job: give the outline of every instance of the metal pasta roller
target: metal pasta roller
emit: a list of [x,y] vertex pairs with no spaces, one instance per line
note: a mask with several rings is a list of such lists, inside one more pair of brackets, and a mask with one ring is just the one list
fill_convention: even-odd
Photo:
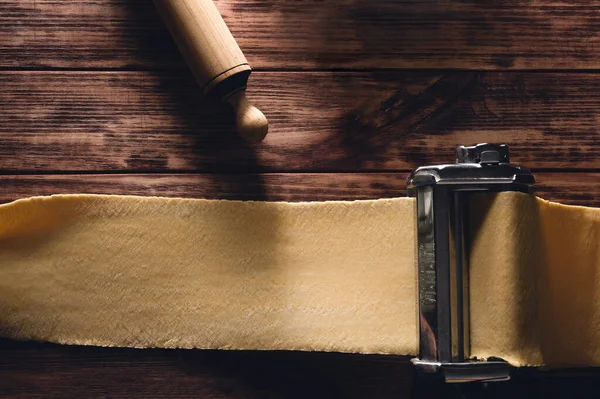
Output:
[[510,366],[501,359],[483,361],[470,359],[469,302],[469,258],[466,228],[468,214],[466,208],[469,196],[479,192],[517,191],[528,193],[535,181],[529,169],[509,163],[508,145],[480,144],[470,147],[460,146],[456,149],[456,164],[427,166],[416,169],[407,179],[409,195],[417,198],[417,231],[419,335],[419,357],[413,360],[418,375],[437,376],[450,383],[480,381],[484,382],[508,380],[510,376]]

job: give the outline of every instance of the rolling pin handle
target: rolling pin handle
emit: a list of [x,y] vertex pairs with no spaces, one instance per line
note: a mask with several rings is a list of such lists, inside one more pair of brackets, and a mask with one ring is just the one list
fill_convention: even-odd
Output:
[[235,110],[238,132],[246,140],[252,142],[261,141],[267,135],[268,123],[263,113],[249,103],[245,96],[246,83],[251,72],[248,62],[224,21],[213,0],[153,0],[172,36],[205,95],[230,103]]
[[254,143],[262,141],[266,136],[268,132],[268,121],[264,114],[247,100],[245,90],[239,90],[227,98],[226,100],[233,108],[236,114],[236,122],[237,130],[241,137],[245,139],[246,141]]

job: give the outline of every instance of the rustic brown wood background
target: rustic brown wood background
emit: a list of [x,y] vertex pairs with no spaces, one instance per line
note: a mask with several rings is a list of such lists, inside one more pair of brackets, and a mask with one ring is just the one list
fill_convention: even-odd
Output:
[[[266,142],[253,147],[236,138],[229,109],[205,102],[149,0],[0,0],[0,203],[27,196],[60,193],[99,193],[298,201],[405,196],[404,179],[414,166],[450,161],[454,145],[501,141],[511,146],[513,160],[535,170],[541,196],[571,204],[600,206],[600,4],[600,0],[217,0],[217,5],[254,69],[248,94],[272,122]],[[411,388],[411,369],[406,358],[310,353],[273,353],[149,350],[72,347],[0,340],[0,397],[209,397],[213,398],[280,397],[407,397]],[[542,397],[562,392],[571,397],[598,392],[596,370],[547,372],[519,370],[511,382],[488,390],[489,397]]]

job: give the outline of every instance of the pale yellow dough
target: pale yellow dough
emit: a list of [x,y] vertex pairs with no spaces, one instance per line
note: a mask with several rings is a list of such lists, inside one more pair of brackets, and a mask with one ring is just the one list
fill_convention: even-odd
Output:
[[341,351],[372,353],[415,353],[417,342],[415,288],[413,202],[407,198],[371,201],[312,203],[278,203],[107,196],[71,195],[24,199],[0,207],[0,334],[8,337],[74,344],[110,346]]
[[[415,355],[417,350],[414,200],[406,198],[348,202],[273,203],[85,195],[67,195],[26,199],[0,206],[0,334],[7,337],[76,344],[109,346],[331,351]],[[505,193],[496,196],[484,195],[474,200],[473,249],[471,276],[472,322],[472,354],[477,357],[500,356],[515,364],[600,365],[600,295],[595,285],[600,283],[600,210],[563,206],[521,194]]]
[[475,217],[479,222],[473,223],[473,248],[471,260],[471,309],[473,354],[478,357],[499,356],[516,365],[581,366],[600,366],[600,209],[561,205],[519,193],[503,193],[497,196],[483,195],[473,201]]

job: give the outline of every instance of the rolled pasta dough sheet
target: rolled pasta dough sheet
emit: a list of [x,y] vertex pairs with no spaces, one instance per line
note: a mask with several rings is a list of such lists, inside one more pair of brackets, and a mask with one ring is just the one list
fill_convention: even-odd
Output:
[[[279,203],[89,195],[64,195],[24,199],[0,206],[0,335],[16,339],[105,346],[222,349],[327,351],[415,355],[418,349],[417,332],[415,238],[415,202],[408,198],[347,202]],[[596,287],[600,279],[600,210],[560,205],[519,193],[479,194],[472,202],[471,303],[471,355],[480,358],[500,356],[515,365],[591,366],[600,364],[600,303]]]
[[199,348],[266,350],[309,350],[374,353],[415,353],[417,345],[414,255],[414,202],[408,198],[370,201],[309,203],[276,203],[86,195],[63,195],[25,199],[0,206],[0,332],[3,336],[71,344],[138,347]]

